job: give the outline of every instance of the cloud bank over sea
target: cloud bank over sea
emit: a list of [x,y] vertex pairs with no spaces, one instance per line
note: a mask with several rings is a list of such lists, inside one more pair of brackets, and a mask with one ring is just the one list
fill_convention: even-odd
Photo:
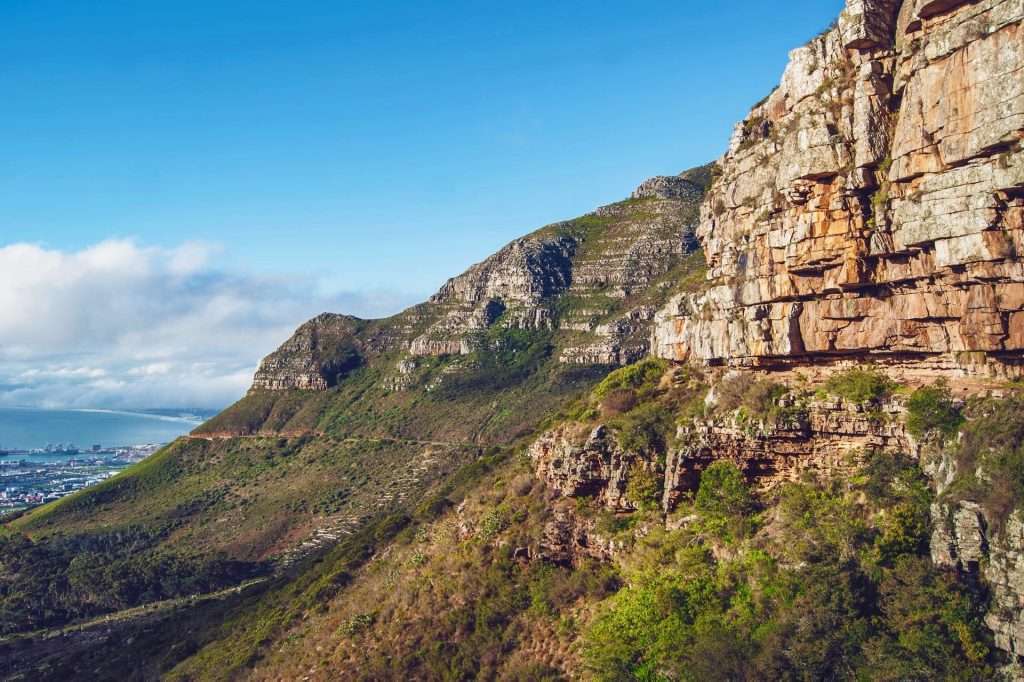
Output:
[[139,408],[169,406],[221,407],[242,396],[260,359],[287,338],[302,321],[325,310],[366,317],[377,317],[395,313],[417,297],[386,291],[325,292],[322,281],[309,275],[271,276],[226,271],[217,266],[221,248],[203,243],[184,243],[171,248],[144,246],[131,239],[107,240],[76,251],[57,250],[27,242],[0,247],[0,406]]

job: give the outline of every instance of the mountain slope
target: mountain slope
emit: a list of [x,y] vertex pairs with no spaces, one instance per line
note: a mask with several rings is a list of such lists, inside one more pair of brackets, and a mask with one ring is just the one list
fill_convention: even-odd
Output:
[[[679,290],[702,284],[702,260],[692,241],[707,169],[644,184],[634,197],[578,219],[549,226],[515,242],[447,284],[430,300],[389,319],[368,321],[328,313],[312,320],[262,363],[248,396],[186,437],[111,480],[7,522],[0,537],[0,623],[11,647],[28,647],[18,660],[28,661],[38,636],[19,633],[57,627],[150,603],[168,602],[258,579],[260,586],[239,598],[242,608],[266,589],[272,599],[296,577],[315,572],[319,555],[391,518],[403,525],[425,494],[447,491],[452,474],[475,461],[487,451],[532,433],[539,422],[601,378],[609,367],[645,354],[655,307]],[[211,635],[208,616],[225,608],[215,600],[169,615],[186,631],[195,627],[197,642]],[[99,655],[97,666],[115,665],[118,656]],[[68,665],[58,654],[45,665]]]

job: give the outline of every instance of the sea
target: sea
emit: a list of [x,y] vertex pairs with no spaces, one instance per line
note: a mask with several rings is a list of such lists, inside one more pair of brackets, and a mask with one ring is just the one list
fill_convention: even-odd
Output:
[[105,448],[146,444],[163,444],[189,432],[198,426],[206,415],[188,412],[176,413],[170,410],[154,412],[79,409],[71,410],[26,408],[0,408],[0,450],[29,450],[42,449],[48,446],[71,445],[85,451],[98,444]]

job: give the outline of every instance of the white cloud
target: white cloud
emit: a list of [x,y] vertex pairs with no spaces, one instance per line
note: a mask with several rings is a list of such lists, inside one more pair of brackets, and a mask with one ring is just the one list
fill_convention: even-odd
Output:
[[21,242],[0,248],[0,405],[135,408],[170,406],[221,407],[243,395],[259,360],[286,339],[300,322],[326,310],[373,317],[396,312],[411,301],[408,296],[376,291],[323,295],[321,283],[307,277],[267,277],[227,273],[212,266],[218,247],[192,242],[170,249],[140,246],[132,240],[110,240],[72,253]]

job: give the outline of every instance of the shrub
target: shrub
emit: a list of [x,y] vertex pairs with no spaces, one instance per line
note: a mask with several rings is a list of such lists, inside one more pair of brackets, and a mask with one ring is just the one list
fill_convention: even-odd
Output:
[[855,555],[859,546],[865,544],[869,535],[863,521],[852,506],[839,494],[815,485],[792,483],[782,487],[778,502],[778,524],[782,540],[781,553],[792,562],[818,562],[828,560],[846,560]]
[[613,416],[626,413],[633,409],[638,404],[638,398],[636,392],[630,389],[613,389],[606,394],[601,402],[601,406],[602,412],[606,415]]
[[[868,495],[842,485],[792,484],[785,487],[771,532],[759,535],[757,546],[738,544],[729,552],[711,552],[688,527],[677,531],[656,530],[640,538],[624,563],[626,586],[600,606],[583,637],[583,660],[597,680],[717,680],[721,679],[840,680],[956,680],[999,679],[992,667],[990,636],[984,628],[985,600],[953,573],[936,570],[921,543],[920,490],[921,471],[912,472],[906,461],[878,460],[857,475]],[[719,462],[702,477],[701,492],[710,493],[743,486],[737,469]],[[885,562],[876,561],[879,538],[889,538]],[[734,509],[715,495],[709,509]]]
[[626,450],[632,452],[665,452],[675,426],[673,414],[662,404],[652,401],[635,408],[627,414],[609,423],[618,433],[619,444]]
[[500,506],[486,513],[480,523],[479,537],[485,542],[493,540],[496,536],[509,527],[510,523],[507,510],[504,506]]
[[940,383],[934,386],[921,388],[914,392],[907,404],[907,414],[906,425],[909,432],[917,438],[934,435],[943,441],[956,435],[964,421],[961,411],[953,400],[948,388],[944,384]]
[[341,633],[347,637],[355,637],[369,629],[374,624],[374,617],[372,614],[362,613],[353,616],[343,623],[340,629]]
[[754,510],[754,501],[743,475],[736,465],[729,461],[721,460],[712,464],[702,472],[695,500],[696,506],[700,511],[711,514],[729,516],[745,516]]
[[[1024,399],[1016,396],[1004,400],[988,399],[969,405],[969,419],[963,429],[963,436],[955,451],[957,466],[957,478],[947,494],[954,499],[972,498],[982,505],[991,523],[998,529],[1002,528],[1010,514],[1024,503]],[[957,411],[957,418],[962,421],[964,417]]]
[[882,374],[874,370],[859,368],[854,368],[832,375],[825,385],[826,391],[831,394],[857,404],[876,403],[889,396],[897,384]]
[[655,387],[667,368],[667,362],[656,359],[647,359],[638,363],[621,368],[609,374],[594,390],[594,396],[600,400],[604,398],[609,392],[619,389],[632,389],[642,396],[651,389]]
[[642,511],[653,511],[659,509],[660,505],[663,487],[663,479],[654,472],[637,464],[630,466],[626,490],[626,497]]
[[747,376],[737,376],[721,382],[717,389],[716,413],[729,413],[740,410],[743,417],[754,419],[768,419],[773,421],[779,412],[778,400],[789,391],[784,385],[765,379],[752,380]]

